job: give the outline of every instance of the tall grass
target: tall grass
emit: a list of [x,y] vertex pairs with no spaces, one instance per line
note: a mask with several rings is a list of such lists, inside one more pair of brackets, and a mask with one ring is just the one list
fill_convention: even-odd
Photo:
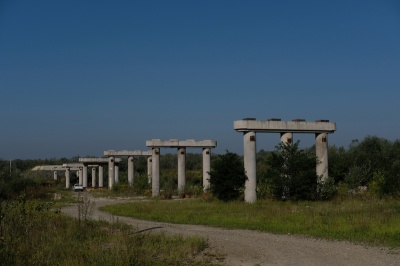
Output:
[[305,235],[322,238],[345,240],[383,246],[400,247],[400,202],[393,200],[378,200],[380,201],[355,199],[349,200],[325,202],[279,202],[267,200],[249,204],[238,202],[223,203],[216,201],[208,202],[204,200],[197,199],[195,200],[169,201],[156,201],[138,202],[104,207],[103,209],[117,215],[128,216],[143,219],[175,223],[198,224],[229,228],[257,230],[282,234],[294,234]]
[[[218,262],[213,261],[214,257],[201,254],[207,247],[207,241],[201,238],[195,237],[185,238],[181,236],[169,236],[162,234],[148,233],[138,233],[137,229],[121,223],[115,222],[94,221],[86,218],[90,213],[90,207],[81,206],[81,213],[82,219],[73,219],[51,209],[52,203],[30,202],[21,197],[18,201],[0,202],[0,265],[7,265],[213,265]],[[86,201],[81,199],[81,205],[91,205]]]

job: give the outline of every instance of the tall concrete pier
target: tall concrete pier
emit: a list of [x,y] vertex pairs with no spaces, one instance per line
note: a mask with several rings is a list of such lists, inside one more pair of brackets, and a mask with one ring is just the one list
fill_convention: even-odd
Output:
[[160,163],[160,148],[156,147],[155,146],[152,150],[152,192],[152,196],[155,197],[159,196],[160,188],[160,181],[159,183],[160,175],[160,167],[159,169]]
[[[137,150],[131,151],[125,150],[119,151],[111,150],[107,150],[109,151],[104,151],[104,156],[111,158],[112,157],[128,157],[128,183],[131,187],[132,186],[134,182],[134,157],[137,156],[146,156],[151,158],[152,154],[152,150],[146,151]],[[151,164],[151,160],[147,160],[148,166],[148,170],[149,168],[149,164]],[[116,176],[116,183],[118,178]]]
[[256,136],[255,132],[249,131],[251,132],[244,132],[243,136],[244,144],[244,166],[246,174],[248,178],[245,183],[245,202],[252,202],[256,201],[256,144]]
[[210,178],[211,164],[211,149],[209,148],[203,148],[202,154],[203,156],[203,175],[202,173],[203,179],[203,190],[206,191],[209,189],[210,189],[210,182],[209,178]]
[[159,179],[160,173],[159,164],[160,148],[163,147],[173,148],[177,148],[178,162],[178,191],[184,190],[186,177],[185,176],[185,164],[186,148],[203,148],[203,187],[205,189],[209,187],[209,183],[205,182],[204,181],[209,179],[210,165],[210,149],[217,147],[217,142],[212,140],[204,140],[200,141],[190,140],[180,141],[176,139],[166,140],[168,141],[162,141],[158,139],[155,139],[146,141],[146,146],[151,147],[153,151],[152,156],[152,196],[159,196]]
[[256,132],[265,133],[280,133],[281,138],[281,142],[288,143],[293,143],[293,133],[313,133],[316,137],[316,152],[317,158],[320,163],[316,165],[316,171],[317,175],[321,176],[322,181],[328,177],[328,156],[327,133],[333,133],[336,129],[336,124],[331,122],[328,120],[318,120],[314,122],[310,122],[300,119],[289,121],[282,121],[279,119],[272,119],[264,121],[260,121],[253,118],[251,118],[234,121],[234,129],[239,132],[243,132],[244,140],[244,167],[248,178],[245,189],[245,202],[255,202],[257,198],[256,195]]

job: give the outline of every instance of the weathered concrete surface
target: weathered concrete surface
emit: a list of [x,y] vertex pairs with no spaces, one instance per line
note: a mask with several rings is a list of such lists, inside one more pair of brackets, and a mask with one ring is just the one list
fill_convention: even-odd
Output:
[[208,147],[209,148],[213,148],[217,146],[217,142],[213,140],[203,140],[199,141],[193,140],[186,140],[182,141],[177,139],[173,139],[164,141],[162,141],[159,139],[155,139],[151,140],[147,140],[146,142],[146,146],[149,147],[168,147],[172,148],[187,147],[195,147],[204,148]]
[[132,151],[125,150],[119,151],[111,150],[107,150],[109,151],[104,151],[104,156],[117,156],[115,157],[122,156],[151,156],[152,154],[151,150],[147,151],[136,150]]
[[257,120],[246,119],[234,121],[234,129],[238,131],[243,131],[266,132],[275,132],[308,133],[317,133],[321,132],[332,133],[336,130],[336,123],[330,122],[320,122],[298,121],[268,121],[270,120],[263,121]]

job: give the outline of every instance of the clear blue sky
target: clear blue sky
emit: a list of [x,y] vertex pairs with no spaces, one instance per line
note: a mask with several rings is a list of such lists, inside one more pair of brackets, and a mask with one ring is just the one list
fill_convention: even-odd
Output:
[[[145,141],[151,139],[210,139],[219,141],[214,153],[223,153],[227,150],[243,154],[242,134],[233,131],[233,121],[248,117],[264,120],[272,117],[287,120],[301,118],[311,121],[325,118],[337,123],[337,131],[329,136],[329,144],[347,147],[353,139],[362,139],[369,134],[392,140],[400,138],[400,1],[367,1],[266,1],[106,1],[0,0],[0,159],[52,158],[93,155],[102,156],[104,150],[146,150]],[[272,150],[279,141],[279,134],[258,134],[257,149]],[[313,144],[313,135],[295,135],[295,139],[308,146]],[[170,148],[161,153],[175,153]]]

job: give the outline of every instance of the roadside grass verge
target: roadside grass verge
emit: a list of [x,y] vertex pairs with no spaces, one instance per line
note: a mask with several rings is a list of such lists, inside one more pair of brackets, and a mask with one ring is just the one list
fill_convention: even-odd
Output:
[[13,201],[0,201],[0,265],[218,265],[218,259],[222,259],[217,253],[204,254],[209,244],[205,239],[196,237],[171,236],[163,234],[147,232],[138,232],[137,229],[122,223],[116,222],[94,221],[87,218],[86,214],[90,214],[89,207],[90,203],[85,199],[81,199],[82,204],[80,212],[80,219],[75,219],[53,210],[53,203],[49,202],[27,201],[23,198]]
[[141,219],[174,223],[197,224],[235,229],[249,229],[281,234],[290,234],[305,235],[314,237],[348,241],[379,246],[400,247],[400,201],[388,199],[384,200],[365,200],[361,199],[337,200],[326,202],[280,202],[269,200],[262,200],[252,204],[240,202],[229,202],[209,201],[202,199],[193,199],[189,200],[181,200],[167,201],[155,200],[108,206],[100,208],[115,215],[127,216]]

